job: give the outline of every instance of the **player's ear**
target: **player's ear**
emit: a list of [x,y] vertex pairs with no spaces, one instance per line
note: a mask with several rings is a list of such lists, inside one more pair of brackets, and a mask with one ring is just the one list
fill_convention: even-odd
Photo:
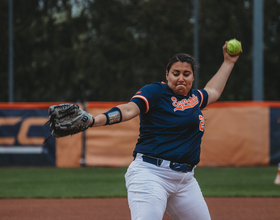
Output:
[[168,74],[169,74],[167,70],[166,71],[166,80],[168,80],[167,77],[168,79]]

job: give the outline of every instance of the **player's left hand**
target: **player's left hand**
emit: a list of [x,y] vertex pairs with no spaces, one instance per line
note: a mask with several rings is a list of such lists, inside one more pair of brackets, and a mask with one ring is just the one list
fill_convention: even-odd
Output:
[[50,124],[51,135],[57,138],[75,134],[85,130],[89,127],[91,127],[94,123],[94,117],[90,114],[83,110],[79,108],[79,106],[75,104],[62,104],[60,105],[56,105],[50,106],[48,110],[49,116],[49,120],[46,124]]

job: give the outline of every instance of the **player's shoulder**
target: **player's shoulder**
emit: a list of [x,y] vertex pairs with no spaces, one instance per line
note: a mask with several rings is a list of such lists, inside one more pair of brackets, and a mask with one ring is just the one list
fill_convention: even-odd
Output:
[[166,89],[166,84],[162,82],[156,82],[154,83],[148,84],[144,86],[139,90],[136,93],[131,99],[131,101],[135,102],[137,104],[141,111],[141,113],[146,113],[150,110],[149,109],[154,107],[158,104],[161,99],[162,95]]
[[153,82],[155,83],[148,84],[142,87],[139,91],[155,92],[160,92],[164,90],[168,87],[166,83],[162,82]]
[[201,89],[191,89],[191,94],[198,95],[200,96],[202,92]]
[[203,108],[207,105],[208,99],[208,94],[206,90],[202,89],[191,89],[191,95],[196,95],[194,96],[198,97],[200,103],[200,107]]
[[166,83],[162,81],[163,82],[156,82],[149,84],[146,85],[142,88],[146,87],[153,88],[158,88],[156,89],[162,88],[166,88],[167,86],[167,84]]

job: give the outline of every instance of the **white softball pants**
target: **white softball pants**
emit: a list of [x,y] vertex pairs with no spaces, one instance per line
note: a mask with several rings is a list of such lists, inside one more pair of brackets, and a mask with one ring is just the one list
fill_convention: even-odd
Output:
[[128,195],[128,201],[132,220],[162,220],[165,210],[173,220],[209,220],[211,219],[208,208],[204,199],[200,188],[194,176],[194,171],[185,173],[172,170],[169,167],[169,161],[164,160],[159,167],[153,164],[142,161],[142,154],[137,154],[136,158],[130,165],[125,175],[126,184]]

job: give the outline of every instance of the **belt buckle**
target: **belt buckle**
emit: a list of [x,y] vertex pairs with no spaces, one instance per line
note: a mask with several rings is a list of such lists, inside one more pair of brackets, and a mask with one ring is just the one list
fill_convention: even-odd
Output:
[[177,171],[181,171],[181,165],[178,163],[174,162],[170,162],[170,168],[173,170]]
[[188,172],[188,166],[190,165],[182,164],[180,167],[182,172]]
[[173,170],[187,173],[188,172],[192,170],[192,166],[188,164],[182,164],[174,162],[170,162],[170,168]]

